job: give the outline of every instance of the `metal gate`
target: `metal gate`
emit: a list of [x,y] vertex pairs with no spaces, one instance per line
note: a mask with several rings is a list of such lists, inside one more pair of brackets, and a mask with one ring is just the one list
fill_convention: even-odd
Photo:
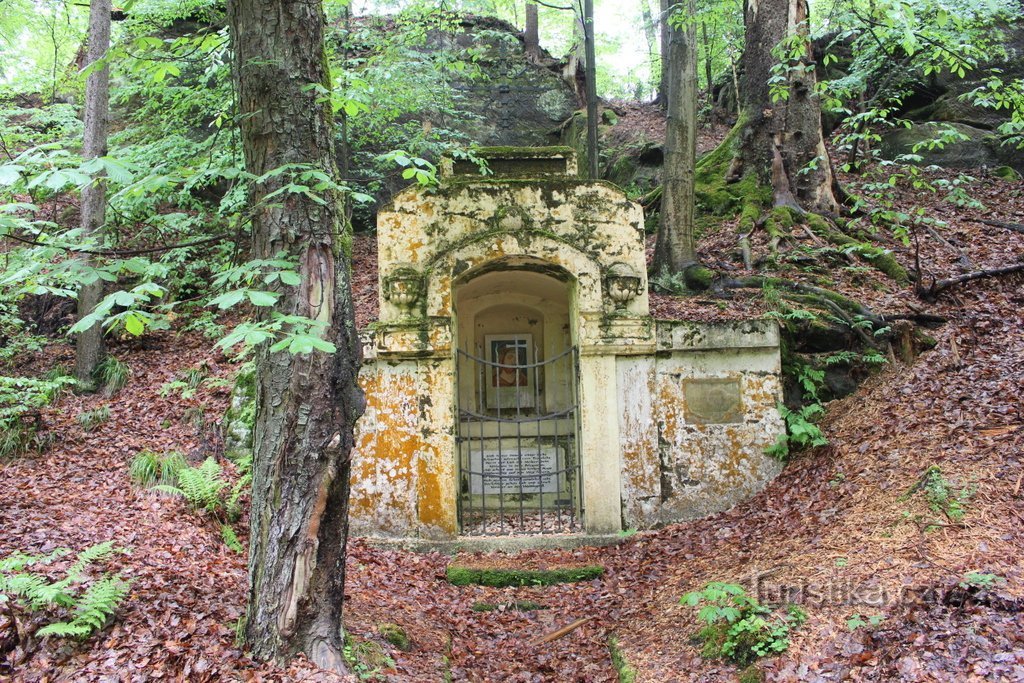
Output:
[[578,352],[574,346],[547,360],[535,361],[536,349],[527,349],[513,335],[506,339],[500,352],[491,344],[490,360],[481,352],[474,354],[458,349],[456,361],[456,384],[458,393],[459,517],[461,532],[467,535],[490,535],[582,532],[581,472],[578,449],[579,414],[578,385]]

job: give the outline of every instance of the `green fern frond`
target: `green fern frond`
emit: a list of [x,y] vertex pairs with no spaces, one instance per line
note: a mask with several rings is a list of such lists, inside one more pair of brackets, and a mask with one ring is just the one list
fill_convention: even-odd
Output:
[[20,552],[16,552],[9,556],[0,560],[0,574],[15,572],[19,572],[29,565],[38,564],[49,564],[58,558],[69,554],[71,550],[64,548],[59,548],[46,555],[41,555],[31,556]]
[[74,607],[74,618],[69,622],[55,622],[40,629],[35,635],[39,636],[54,635],[60,637],[86,637],[104,626],[128,593],[129,584],[119,576],[115,577],[108,576],[101,579],[89,587]]
[[244,549],[234,529],[228,524],[221,524],[221,536],[226,546],[235,552],[240,553],[244,551]]
[[77,579],[89,564],[107,559],[115,552],[114,543],[111,539],[104,542],[96,544],[82,551],[77,555],[75,563],[70,567],[67,573],[67,580],[72,580]]

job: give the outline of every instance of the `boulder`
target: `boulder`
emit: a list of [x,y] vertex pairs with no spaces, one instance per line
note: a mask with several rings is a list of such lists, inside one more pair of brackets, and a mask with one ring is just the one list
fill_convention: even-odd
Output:
[[[1001,145],[997,137],[987,130],[961,123],[924,122],[915,124],[908,128],[899,128],[883,135],[879,151],[883,159],[893,159],[902,154],[916,154],[922,157],[921,164],[961,169],[966,168],[1009,166],[1018,171],[1024,171],[1024,153],[1009,146]],[[952,128],[966,136],[966,140],[950,143],[930,149],[923,147],[914,153],[914,147],[920,143],[937,139],[945,128]]]

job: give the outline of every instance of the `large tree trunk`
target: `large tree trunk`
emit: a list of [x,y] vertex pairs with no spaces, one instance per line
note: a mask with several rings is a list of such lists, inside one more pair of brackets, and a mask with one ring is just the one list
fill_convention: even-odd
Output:
[[[338,348],[336,353],[293,354],[263,346],[257,352],[257,409],[255,429],[249,570],[250,586],[246,639],[255,657],[283,660],[301,652],[322,668],[343,671],[342,612],[352,425],[362,411],[362,397],[356,382],[359,350],[354,326],[347,247],[350,242],[349,227],[343,223],[343,199],[333,190],[321,192],[322,204],[305,195],[285,193],[265,203],[264,198],[290,181],[288,172],[251,187],[253,256],[262,260],[283,252],[296,261],[301,284],[279,287],[280,297],[272,312],[309,318],[325,324],[324,336]],[[286,165],[302,165],[336,177],[331,109],[321,89],[331,87],[323,41],[324,19],[321,2],[292,0],[230,0],[228,9],[232,33],[242,138],[247,170],[257,176]]]
[[[109,69],[105,62],[101,67],[92,71],[87,76],[84,115],[83,159],[92,159],[106,155],[109,111]],[[93,385],[95,370],[104,356],[103,329],[99,322],[76,336],[75,377],[82,385],[88,387]],[[111,22],[111,0],[93,0],[90,5],[88,35],[87,64],[93,64],[103,58],[109,47]],[[98,177],[83,189],[80,224],[84,235],[88,236],[100,233],[105,220],[105,185],[102,177]],[[98,279],[80,287],[78,294],[77,312],[80,319],[92,312],[103,296],[103,280]],[[89,255],[82,255],[82,259],[89,260]]]
[[[671,27],[669,38],[669,59],[666,65],[669,76],[666,135],[660,222],[653,263],[655,270],[683,271],[696,262],[693,231],[694,213],[694,190],[696,151],[697,72],[695,23],[689,21],[681,28]],[[686,10],[690,19],[696,17],[695,0],[688,0]]]
[[799,206],[810,211],[834,214],[839,209],[833,188],[835,182],[828,153],[824,143],[819,99],[815,91],[816,79],[812,66],[814,62],[810,41],[806,40],[799,58],[788,72],[788,99],[772,103],[769,86],[773,66],[778,62],[771,50],[788,36],[799,33],[806,38],[808,9],[806,0],[746,0],[744,9],[746,30],[741,89],[742,98],[740,123],[743,127],[739,149],[743,174],[755,173],[760,181],[771,185],[776,205]]
[[538,7],[536,3],[531,0],[526,0],[525,17],[524,46],[527,59],[535,63],[539,60],[540,54],[539,32]]

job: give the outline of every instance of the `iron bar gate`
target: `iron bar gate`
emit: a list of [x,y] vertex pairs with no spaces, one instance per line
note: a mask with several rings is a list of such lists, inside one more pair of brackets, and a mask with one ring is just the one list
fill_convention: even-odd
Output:
[[466,535],[564,533],[582,531],[581,471],[578,451],[579,411],[578,388],[578,352],[574,346],[552,358],[534,362],[529,350],[512,336],[500,353],[492,346],[490,359],[462,350],[456,352],[456,384],[458,393],[459,517],[461,532]]

